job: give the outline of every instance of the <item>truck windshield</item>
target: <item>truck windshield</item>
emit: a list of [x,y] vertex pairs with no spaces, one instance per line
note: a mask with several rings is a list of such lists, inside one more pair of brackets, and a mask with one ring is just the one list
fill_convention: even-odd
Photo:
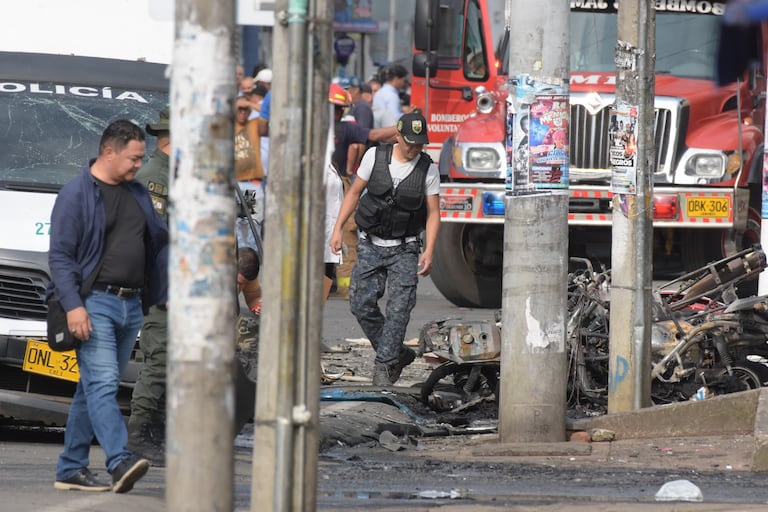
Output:
[[[695,13],[673,13],[656,11],[656,72],[682,77],[713,80],[716,74],[719,15]],[[570,72],[615,72],[615,49],[617,38],[617,14],[613,12],[571,12],[571,55]],[[502,24],[492,22],[491,27],[496,50],[496,58],[500,64],[499,73],[504,76],[508,75],[508,32]]]
[[[718,16],[692,13],[668,13],[656,12],[656,72],[685,77],[711,80],[715,78],[717,51]],[[615,72],[615,47],[617,39],[617,14],[611,13],[571,12],[571,72]]]
[[[96,157],[102,132],[110,122],[119,119],[129,119],[144,128],[145,124],[157,120],[157,114],[168,102],[168,93],[159,91],[123,90],[108,88],[14,81],[0,83],[0,117],[3,121],[0,137],[0,187],[22,186],[56,190],[80,172],[90,159]],[[147,157],[154,149],[155,139],[149,135],[147,139]]]

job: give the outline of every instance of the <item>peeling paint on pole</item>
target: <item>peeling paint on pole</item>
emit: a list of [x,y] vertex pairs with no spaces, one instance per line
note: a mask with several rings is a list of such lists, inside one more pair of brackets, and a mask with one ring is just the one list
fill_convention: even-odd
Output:
[[176,0],[176,28],[171,76],[171,161],[169,223],[170,228],[167,405],[167,481],[166,501],[168,509],[191,511],[232,510],[234,395],[233,375],[235,347],[234,321],[237,311],[235,256],[234,126],[233,105],[235,86],[233,41],[235,12],[233,0]]
[[[172,228],[178,248],[170,272],[178,277],[173,280],[172,301],[181,301],[185,309],[172,313],[181,315],[178,325],[185,325],[185,330],[206,335],[186,337],[182,347],[173,353],[180,360],[200,361],[206,351],[215,350],[217,345],[210,343],[209,336],[230,336],[230,332],[216,332],[231,327],[228,323],[217,324],[210,319],[231,317],[234,309],[234,275],[229,279],[211,279],[212,275],[234,262],[234,193],[232,187],[233,130],[232,117],[233,79],[227,79],[214,71],[223,62],[233,62],[226,30],[208,31],[191,21],[181,24],[175,48],[175,61],[192,62],[191,66],[177,67],[172,90],[174,105],[189,105],[182,113],[172,108],[171,117],[174,147],[172,166],[171,197],[185,199],[172,201]],[[226,300],[211,300],[213,296]],[[211,77],[203,81],[199,77]]]
[[527,297],[525,310],[526,324],[527,328],[525,345],[528,353],[555,352],[562,352],[565,350],[564,318],[561,311],[554,311],[554,317],[547,327],[542,326],[539,320],[534,314],[534,309],[531,304],[533,297]]

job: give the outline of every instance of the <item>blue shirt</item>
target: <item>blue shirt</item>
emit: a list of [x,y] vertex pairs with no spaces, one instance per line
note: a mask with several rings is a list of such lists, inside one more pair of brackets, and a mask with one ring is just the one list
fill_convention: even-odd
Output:
[[[57,196],[51,216],[51,232],[49,252],[49,266],[51,274],[51,281],[46,292],[46,299],[55,294],[66,312],[84,305],[79,291],[82,284],[96,268],[103,254],[106,231],[106,214],[101,193],[89,166],[82,173],[64,186]],[[149,306],[167,302],[168,280],[167,270],[168,260],[168,231],[164,221],[155,211],[147,189],[138,181],[128,181],[127,187],[136,200],[146,218],[146,247],[144,284],[146,292],[143,296],[148,303],[143,304],[145,311]]]
[[269,123],[270,118],[271,102],[271,91],[268,91],[264,97],[262,101],[259,117],[263,119]]

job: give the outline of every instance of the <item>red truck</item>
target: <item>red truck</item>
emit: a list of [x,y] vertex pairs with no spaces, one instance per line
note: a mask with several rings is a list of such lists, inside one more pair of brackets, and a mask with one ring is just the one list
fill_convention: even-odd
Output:
[[[736,83],[718,87],[716,80],[719,24],[726,5],[722,2],[673,0],[655,0],[656,18],[655,129],[656,166],[653,172],[654,267],[673,261],[686,270],[695,269],[760,241],[760,209],[765,111],[766,30],[762,28],[756,53],[763,57]],[[506,107],[510,34],[502,2],[487,0],[425,0],[416,4],[412,102],[423,107],[428,121],[431,142],[427,149],[439,164],[442,182],[440,202],[442,225],[432,273],[433,282],[446,298],[459,306],[497,308],[501,303],[506,152]],[[615,99],[615,49],[617,37],[617,3],[604,0],[571,0],[570,80],[569,249],[572,255],[587,256],[607,264],[610,254],[612,205],[610,185],[609,138],[612,105]]]

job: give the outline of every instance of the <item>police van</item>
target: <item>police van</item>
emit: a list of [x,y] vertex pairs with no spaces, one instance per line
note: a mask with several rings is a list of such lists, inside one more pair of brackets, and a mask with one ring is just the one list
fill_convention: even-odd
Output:
[[[49,281],[48,258],[50,214],[59,189],[83,170],[89,160],[97,155],[101,133],[115,119],[129,119],[142,126],[157,119],[157,112],[168,104],[169,83],[164,64],[92,57],[14,52],[0,52],[0,200],[0,332],[0,417],[38,419],[49,424],[61,424],[62,414],[36,412],[28,400],[19,401],[18,393],[70,399],[79,376],[74,354],[49,351],[46,341],[46,314],[45,291]],[[127,406],[140,365],[135,357],[123,375],[120,396],[122,404]],[[154,150],[155,138],[147,137],[147,156]]]

